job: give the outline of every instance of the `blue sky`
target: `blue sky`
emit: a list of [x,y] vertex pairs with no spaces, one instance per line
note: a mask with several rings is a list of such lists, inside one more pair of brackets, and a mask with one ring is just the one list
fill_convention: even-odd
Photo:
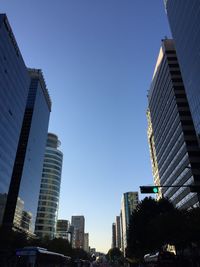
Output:
[[53,103],[49,127],[49,131],[57,134],[62,144],[60,148],[64,154],[59,214],[59,218],[70,219],[72,215],[85,215],[86,229],[90,235],[90,246],[95,247],[100,251],[107,252],[111,245],[111,226],[120,211],[121,196],[123,192],[132,191],[138,191],[140,185],[152,184],[152,176],[146,130],[147,130],[146,114],[147,102],[147,92],[149,88],[162,38],[166,36],[170,37],[168,24],[162,0],[55,0],[29,1],[25,0],[15,1],[2,0],[0,10],[2,14],[6,12],[27,67],[42,68]]

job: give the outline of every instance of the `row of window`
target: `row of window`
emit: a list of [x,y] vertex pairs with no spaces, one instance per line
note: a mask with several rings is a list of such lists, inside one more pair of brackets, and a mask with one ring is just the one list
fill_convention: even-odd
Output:
[[56,224],[55,221],[56,220],[48,220],[38,219],[36,222],[36,224],[50,225],[53,226]]
[[54,207],[57,209],[58,205],[57,203],[48,201],[39,201],[38,204],[40,206]]
[[59,183],[61,179],[61,176],[59,175],[52,174],[48,173],[44,173],[43,172],[42,177],[43,177],[48,179],[57,180]]
[[54,174],[60,177],[61,175],[61,170],[57,171],[59,170],[52,169],[52,167],[48,168],[43,168],[43,173],[52,174]]
[[36,226],[35,228],[35,232],[40,231],[53,232],[55,232],[55,228],[54,227],[42,226]]
[[159,164],[159,170],[160,174],[162,174],[162,170],[165,170],[166,168],[166,166],[168,166],[173,158],[177,156],[178,152],[180,151],[182,146],[183,146],[184,140],[183,133],[180,134],[181,130],[179,127],[178,127],[176,131],[174,132],[173,136],[169,142],[165,142],[166,148],[163,153],[161,159],[160,158],[158,162]]
[[58,192],[60,191],[60,186],[51,185],[47,183],[47,184],[42,183],[41,185],[41,189],[45,189],[45,188],[49,190],[54,190]]
[[40,195],[39,198],[41,200],[48,200],[56,202],[60,201],[59,200],[59,198],[58,197],[54,197],[46,195]]
[[58,157],[58,158],[62,159],[62,154],[59,150],[59,152],[54,150],[52,150],[48,148],[47,147],[45,153],[45,157],[48,156],[46,157],[51,157],[52,154],[53,156],[54,160],[57,155]]
[[37,218],[54,219],[52,220],[56,221],[56,215],[57,215],[54,211],[54,214],[48,213],[44,213],[38,212],[37,214]]
[[42,212],[55,213],[56,209],[55,208],[51,208],[44,206],[38,206],[38,212]]
[[40,190],[40,194],[49,195],[57,197],[59,197],[59,192],[58,191],[46,190],[42,190],[44,189]]
[[59,166],[57,166],[53,164],[48,164],[46,163],[42,166],[45,168],[49,168],[54,169],[60,171],[61,171],[61,167]]
[[164,173],[160,178],[161,183],[171,184],[174,180],[176,177],[175,173],[179,170],[180,167],[184,165],[186,166],[186,164],[185,164],[188,160],[188,156],[187,152],[185,155],[184,147],[184,145],[181,152],[180,150],[179,156],[174,158],[171,162],[169,166],[167,168]]
[[62,167],[62,161],[60,160],[55,160],[55,158],[52,159],[46,158],[44,159],[44,163],[51,163],[59,166]]

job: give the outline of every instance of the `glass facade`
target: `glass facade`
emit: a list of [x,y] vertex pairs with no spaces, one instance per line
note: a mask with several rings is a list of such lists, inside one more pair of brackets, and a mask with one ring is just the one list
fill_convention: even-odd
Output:
[[4,223],[7,225],[12,225],[17,229],[27,230],[29,234],[33,234],[35,222],[41,177],[43,160],[47,134],[51,104],[43,77],[41,70],[29,69],[29,74],[31,78],[31,82],[22,126],[16,157],[12,175],[4,218]]
[[196,131],[199,137],[200,135],[200,77],[199,73],[200,67],[200,0],[183,0],[185,1],[177,0],[169,0],[165,2],[166,6],[167,14],[175,45],[182,75],[189,104]]
[[30,82],[30,78],[17,44],[8,21],[6,15],[0,13],[0,85],[0,225],[2,222],[8,193],[15,159],[21,129],[24,115]]
[[84,249],[88,254],[90,252],[89,241],[89,233],[85,233],[84,236]]
[[68,220],[57,220],[56,229],[56,238],[59,238],[66,239],[70,242],[71,241],[70,238],[69,228],[70,230],[70,224]]
[[71,221],[71,225],[73,230],[72,233],[72,247],[75,248],[84,248],[84,242],[85,220],[84,216],[72,216]]
[[138,192],[127,192],[123,194],[123,195],[121,203],[121,223],[122,243],[122,249],[124,253],[127,246],[127,236],[129,223],[131,214],[135,210],[137,206],[139,201],[138,196]]
[[116,216],[116,247],[120,249],[121,249],[121,229],[120,216]]
[[112,243],[111,247],[114,248],[116,248],[116,224],[114,223],[112,223]]
[[56,226],[57,220],[59,199],[60,191],[61,177],[63,156],[62,152],[57,148],[60,144],[58,137],[54,134],[49,133],[48,136],[46,146],[44,159],[43,166],[42,176],[40,188],[40,192],[38,204],[36,224],[35,225],[35,234],[40,237],[48,236],[52,240],[56,235]]
[[[147,113],[148,123],[148,138],[154,179],[155,185],[188,185],[194,183],[199,180],[199,175],[197,171],[197,166],[200,166],[200,152],[192,118],[189,107],[181,75],[173,40],[165,39],[162,43],[155,70],[151,86],[148,95],[148,109]],[[170,199],[177,208],[189,208],[199,205],[199,200],[196,193],[190,193],[189,188],[183,187],[175,187],[171,188],[163,188],[160,195]]]

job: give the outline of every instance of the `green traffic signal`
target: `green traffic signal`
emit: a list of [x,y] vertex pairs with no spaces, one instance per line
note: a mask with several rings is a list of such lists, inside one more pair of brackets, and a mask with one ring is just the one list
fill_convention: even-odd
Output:
[[153,186],[153,191],[154,193],[158,193],[158,187],[156,185],[154,188]]
[[157,186],[140,186],[140,189],[141,193],[148,193],[152,194],[160,192],[159,191],[159,187]]

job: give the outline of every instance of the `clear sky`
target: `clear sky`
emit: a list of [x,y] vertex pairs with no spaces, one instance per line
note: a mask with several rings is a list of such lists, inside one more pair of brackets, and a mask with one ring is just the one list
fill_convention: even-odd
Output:
[[139,191],[139,186],[153,183],[147,137],[147,124],[146,120],[147,96],[162,38],[170,36],[168,24],[162,0],[26,0],[1,0],[0,13],[6,12],[27,67],[42,68],[53,104],[49,127],[49,131],[57,134],[62,144],[60,148],[63,152],[64,156],[59,212],[59,218],[71,220],[71,215],[85,215],[86,229],[90,236],[90,246],[95,247],[100,251],[107,252],[111,245],[111,226],[120,211],[122,193],[129,191]]

